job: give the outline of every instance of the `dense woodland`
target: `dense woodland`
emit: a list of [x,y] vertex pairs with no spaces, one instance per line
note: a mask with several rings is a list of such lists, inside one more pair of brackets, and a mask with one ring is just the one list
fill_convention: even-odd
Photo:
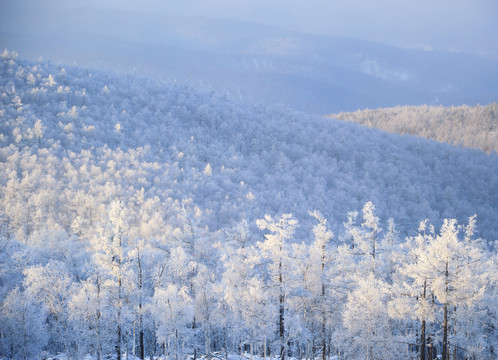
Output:
[[498,237],[497,212],[498,158],[478,150],[462,149],[415,137],[393,135],[348,123],[305,115],[286,109],[235,103],[211,93],[202,93],[185,87],[46,62],[30,63],[5,50],[0,63],[0,355],[6,358],[32,359],[63,353],[72,359],[90,356],[94,359],[157,356],[169,359],[208,356],[226,357],[244,353],[251,356],[358,359],[430,358],[440,353],[456,358],[494,359],[497,351],[497,255],[494,241]]
[[356,122],[369,127],[374,127],[389,132],[401,134],[410,134],[454,145],[480,149],[489,153],[493,152],[498,153],[498,102],[485,105],[467,106],[469,105],[447,107],[439,106],[401,106],[390,108],[359,110],[355,112],[343,113],[328,115],[330,117],[348,121]]

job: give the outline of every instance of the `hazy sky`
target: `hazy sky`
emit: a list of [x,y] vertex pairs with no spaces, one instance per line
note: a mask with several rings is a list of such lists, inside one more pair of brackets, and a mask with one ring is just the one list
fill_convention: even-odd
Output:
[[416,46],[461,51],[477,54],[486,54],[498,59],[498,0],[173,0],[4,0],[0,0],[0,21],[18,11],[37,11],[36,8],[42,7],[55,13],[62,7],[106,7],[172,15],[202,16],[234,19],[262,23],[303,32],[351,36],[401,46]]
[[426,46],[473,53],[490,54],[498,58],[498,0],[492,0],[180,0],[147,0],[143,1],[121,0],[98,1],[101,6],[123,7],[144,11],[157,11],[174,14],[217,17],[252,21],[304,32],[352,36],[402,46]]

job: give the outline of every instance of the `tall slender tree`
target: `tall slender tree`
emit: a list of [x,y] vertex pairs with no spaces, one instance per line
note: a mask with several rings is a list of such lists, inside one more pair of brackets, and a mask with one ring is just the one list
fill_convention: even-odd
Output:
[[327,335],[326,331],[327,327],[328,311],[328,303],[327,299],[330,297],[328,286],[330,285],[327,277],[328,269],[332,260],[332,255],[329,248],[329,243],[333,236],[333,233],[327,227],[327,221],[319,211],[316,210],[308,213],[318,221],[318,224],[314,226],[313,231],[315,239],[314,243],[311,245],[310,256],[316,277],[318,287],[314,290],[319,292],[315,294],[318,301],[318,315],[320,319],[320,332],[322,352],[322,359],[326,360],[327,354]]
[[269,215],[265,215],[264,219],[260,219],[256,222],[259,228],[263,230],[269,230],[270,234],[265,234],[265,241],[256,243],[269,261],[270,281],[275,285],[278,290],[278,321],[279,345],[280,359],[284,360],[286,352],[285,315],[286,308],[287,282],[289,259],[289,251],[287,248],[286,240],[291,239],[299,222],[294,218],[292,214],[285,214],[275,219]]

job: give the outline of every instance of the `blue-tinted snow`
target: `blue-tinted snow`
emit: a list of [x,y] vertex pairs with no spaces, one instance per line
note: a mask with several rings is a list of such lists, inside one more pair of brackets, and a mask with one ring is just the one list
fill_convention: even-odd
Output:
[[[82,192],[98,191],[91,186],[117,186],[127,196],[132,196],[143,187],[147,198],[156,196],[180,200],[190,198],[203,210],[202,224],[214,230],[233,224],[244,218],[252,224],[266,213],[295,213],[302,225],[298,233],[302,237],[310,235],[308,210],[319,209],[329,220],[333,229],[340,233],[348,211],[359,210],[369,200],[375,204],[382,222],[393,216],[402,231],[417,229],[418,222],[426,218],[437,225],[445,218],[456,218],[462,223],[477,212],[479,235],[492,241],[498,237],[498,225],[495,220],[498,201],[498,157],[477,151],[457,148],[409,136],[397,136],[333,120],[312,116],[275,106],[257,106],[177,85],[83,68],[23,61],[9,55],[1,62],[1,143],[2,187],[14,176],[32,192],[45,191],[44,186],[55,186],[55,191],[79,187]],[[56,176],[56,183],[39,180],[36,187],[28,183],[40,176]],[[37,139],[33,130],[38,119],[43,123],[43,137]],[[66,199],[49,199],[64,208]],[[96,176],[86,174],[82,166],[88,169],[94,168]],[[56,175],[43,171],[51,167],[57,168]],[[213,174],[204,173],[208,163]]]

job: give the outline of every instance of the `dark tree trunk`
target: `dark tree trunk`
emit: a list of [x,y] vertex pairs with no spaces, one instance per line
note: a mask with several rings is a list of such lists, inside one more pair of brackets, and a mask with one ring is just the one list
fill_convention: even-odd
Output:
[[322,299],[321,299],[322,325],[321,329],[322,343],[322,360],[326,360],[327,356],[326,351],[326,327],[325,304],[325,286],[324,282],[325,274],[325,243],[322,244],[321,269],[322,275],[321,279],[322,283],[321,294]]
[[443,335],[442,356],[442,360],[448,360],[448,315],[447,317],[448,312],[447,308],[447,304],[445,304],[444,307],[443,329]]
[[376,241],[375,236],[375,231],[373,231],[372,234],[372,256],[374,263],[375,261],[375,239]]
[[139,288],[139,320],[140,332],[139,337],[140,355],[140,359],[143,360],[145,359],[144,333],[143,329],[142,306],[142,269],[141,264],[140,249],[138,246],[137,259],[138,264]]
[[420,342],[421,340],[420,353],[420,360],[426,360],[425,354],[426,352],[425,340],[426,324],[426,319],[422,320],[421,331]]
[[285,360],[285,335],[284,314],[284,296],[282,293],[279,298],[279,327],[280,343],[281,347],[280,352],[280,356],[281,360]]
[[322,360],[326,360],[327,356],[326,347],[326,340],[324,337],[322,340]]
[[225,356],[227,360],[228,358],[228,330],[229,329],[225,328],[224,336],[225,352]]
[[280,286],[279,307],[279,324],[280,346],[280,356],[281,360],[285,360],[285,336],[284,313],[285,309],[284,305],[285,297],[283,290],[282,264],[282,260],[279,263],[279,282]]
[[[194,343],[193,360],[196,360],[197,358],[196,343],[196,319],[194,316],[192,325],[194,336]],[[192,286],[193,288],[193,285]]]
[[117,332],[117,337],[118,337],[116,346],[116,350],[117,360],[121,360],[121,327],[122,326],[118,325]]
[[97,275],[97,280],[96,278],[97,286],[97,296],[99,305],[99,309],[97,311],[96,316],[97,320],[96,329],[97,343],[98,341],[97,348],[97,360],[101,360],[102,356],[102,348],[101,339],[100,328],[101,330],[100,319],[101,315],[100,310],[100,282],[98,274]]
[[[448,304],[446,303],[444,304],[443,323],[443,337],[442,356],[442,360],[448,360]],[[449,277],[448,268],[448,263],[446,263],[445,275],[446,277],[445,284],[445,288],[447,294],[448,292],[448,275]]]
[[144,332],[141,328],[140,333],[140,359],[145,359],[145,354],[144,337]]
[[[421,328],[420,345],[420,360],[425,360],[426,344],[426,321],[425,316],[422,320]],[[424,302],[426,298],[426,281],[424,281],[423,296]]]
[[[116,348],[117,360],[121,360],[122,331],[121,326],[121,319],[122,285],[122,272],[121,268],[122,264],[121,254],[117,257],[118,263],[118,313],[118,317],[117,322],[118,320],[117,333],[117,341]],[[122,244],[121,229],[119,229],[119,249],[122,249]]]
[[376,262],[375,257],[376,253],[375,244],[376,241],[375,236],[375,230],[373,230],[372,233],[372,270],[374,274],[376,270]]

